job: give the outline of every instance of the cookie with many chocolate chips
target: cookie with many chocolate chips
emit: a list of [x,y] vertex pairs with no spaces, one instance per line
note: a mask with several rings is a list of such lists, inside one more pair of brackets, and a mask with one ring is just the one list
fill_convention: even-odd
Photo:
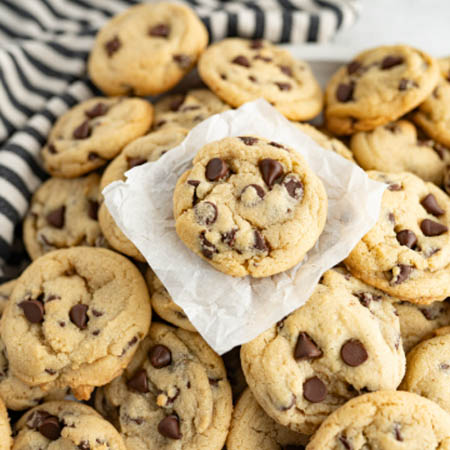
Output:
[[267,41],[253,41],[237,38],[228,38],[212,45],[201,56],[198,67],[200,76],[212,91],[233,107],[237,107],[247,102],[263,97],[288,118],[294,120],[305,120],[313,118],[322,110],[323,96],[319,85],[307,63],[296,59],[286,50],[271,44]]
[[84,404],[72,401],[56,401],[45,403],[30,410],[19,420],[15,427],[16,436],[14,442],[13,450],[75,449],[80,450],[127,450],[122,438],[114,427],[100,416],[95,410]]
[[47,144],[43,148],[41,152],[45,168],[51,175],[66,178],[73,178],[91,171],[106,164],[108,160],[112,159],[130,142],[146,133],[152,123],[153,115],[153,107],[148,101],[136,98],[113,98],[97,97],[85,101],[72,108],[59,118],[50,133]]
[[290,450],[304,450],[308,440],[307,436],[297,433],[279,424],[266,414],[257,402],[249,389],[247,389],[240,398],[234,410],[229,434],[227,440],[227,450]]
[[435,403],[413,393],[397,391],[382,391],[363,395],[351,400],[328,417],[314,435],[305,450],[362,450],[366,449],[389,450],[397,449],[420,450],[446,450],[450,448],[450,416]]
[[413,124],[405,120],[399,121],[380,126],[371,131],[355,133],[351,139],[351,149],[359,165],[366,170],[375,170],[389,172],[411,172],[426,181],[430,181],[439,186],[443,181],[446,166],[450,161],[450,151],[442,145],[429,139],[420,139]]
[[193,161],[193,166],[180,177],[175,188],[173,199],[177,233],[183,242],[193,251],[222,272],[235,276],[265,277],[287,270],[302,260],[309,249],[315,244],[325,225],[327,210],[327,197],[323,184],[298,153],[276,142],[253,136],[240,136],[220,140],[206,145],[198,151]]
[[12,445],[13,441],[11,437],[11,429],[10,425],[7,411],[4,402],[0,399],[0,450],[10,450]]
[[449,273],[450,267],[450,234],[448,230],[450,223],[450,198],[432,183],[427,183],[411,173],[386,173],[373,171],[368,173],[370,178],[389,185],[383,195],[380,213],[377,223],[357,244],[345,261],[351,272],[360,279],[402,300],[406,300],[413,303],[426,304],[439,300],[443,300],[450,295]]
[[52,251],[34,261],[24,272],[16,284],[2,318],[1,336],[6,348],[11,369],[15,376],[31,386],[40,386],[44,391],[50,387],[63,388],[70,387],[76,398],[88,399],[94,387],[104,385],[120,374],[130,361],[139,343],[147,333],[151,317],[151,310],[145,281],[135,266],[124,257],[109,250],[83,247]]
[[190,8],[183,4],[162,2],[160,3],[145,3],[129,8],[106,23],[97,35],[88,63],[88,71],[91,79],[102,91],[109,95],[122,95],[131,93],[135,95],[152,95],[164,92],[172,88],[187,73],[193,68],[200,54],[208,44],[208,33],[204,25]]
[[184,94],[175,94],[164,97],[155,104],[155,116],[153,130],[170,128],[177,126],[190,129],[214,114],[218,114],[230,109],[229,105],[225,103],[213,93],[206,89],[193,89]]
[[[250,388],[261,407],[277,422],[297,432],[308,434],[313,433],[327,416],[348,400],[362,393],[386,389],[396,389],[402,379],[405,369],[405,357],[401,342],[399,324],[393,305],[378,291],[357,280],[341,269],[327,271],[310,298],[304,305],[252,341],[242,346],[241,355],[243,370]],[[326,317],[333,318],[332,326],[327,322]]]
[[405,45],[384,46],[364,51],[355,57],[353,61],[339,69],[333,76],[327,85],[325,114],[327,126],[334,134],[351,134],[357,131],[368,131],[397,119],[417,106],[427,98],[438,82],[438,66],[436,61],[424,52]]
[[405,376],[400,387],[400,389],[415,393],[431,400],[438,404],[450,414],[450,391],[448,387],[450,372],[450,334],[443,334],[433,337],[420,343],[411,350],[407,356],[407,368]]
[[34,193],[28,213],[24,221],[23,239],[28,253],[33,260],[52,250],[80,246],[106,247],[106,243],[100,228],[97,215],[101,196],[99,185],[100,181],[100,175],[94,173],[84,177],[73,179],[50,178]]
[[431,137],[438,142],[450,148],[450,58],[449,57],[438,60],[440,72],[439,82],[435,88],[425,101],[420,105],[417,111],[413,116],[413,120]]
[[96,402],[97,409],[103,412],[118,428],[129,450],[157,450],[172,449],[195,450],[221,450],[224,444],[230,423],[232,408],[231,391],[222,361],[198,334],[157,323],[153,323],[147,338],[143,341],[130,364],[122,375],[97,391]]
[[[174,126],[169,130],[164,130],[152,132],[147,135],[137,139],[126,146],[123,150],[107,167],[101,179],[100,186],[101,191],[109,184],[115,181],[126,179],[125,172],[137,166],[159,159],[164,153],[180,144],[187,134],[187,130]],[[104,203],[102,203],[99,210],[99,221],[100,227],[106,239],[111,247],[118,251],[134,258],[140,261],[146,261],[143,256],[131,241],[127,238],[116,224]]]
[[172,324],[184,329],[191,331],[196,331],[195,327],[193,326],[184,312],[172,299],[170,295],[162,283],[150,267],[146,271],[145,277],[149,291],[152,307],[161,318]]

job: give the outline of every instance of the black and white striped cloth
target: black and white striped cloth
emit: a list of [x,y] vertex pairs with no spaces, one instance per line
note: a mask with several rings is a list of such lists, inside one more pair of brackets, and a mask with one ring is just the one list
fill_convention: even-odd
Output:
[[[139,2],[138,0],[0,0],[0,275],[7,276],[7,263],[17,264],[18,258],[14,253],[13,238],[22,234],[16,230],[27,210],[31,195],[46,177],[39,160],[39,152],[55,119],[73,105],[97,93],[95,87],[86,79],[85,62],[97,31],[112,16]],[[250,1],[228,0],[186,0],[196,11],[207,27],[213,41],[229,36],[241,36],[251,38],[264,38],[276,42],[323,42],[328,40],[341,28],[351,25],[357,17],[360,0],[258,0]]]

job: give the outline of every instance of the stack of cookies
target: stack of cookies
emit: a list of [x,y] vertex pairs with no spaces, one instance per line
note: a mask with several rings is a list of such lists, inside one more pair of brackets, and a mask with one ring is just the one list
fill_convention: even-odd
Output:
[[[230,38],[209,46],[206,28],[189,8],[180,4],[146,3],[131,8],[108,22],[97,36],[88,64],[88,74],[105,96],[93,98],[74,107],[57,120],[41,153],[44,166],[51,176],[35,193],[23,226],[23,239],[32,262],[19,278],[0,286],[0,449],[149,450],[258,450],[450,449],[450,294],[450,203],[449,138],[450,112],[450,60],[437,61],[423,52],[407,46],[382,47],[365,51],[331,77],[324,96],[309,66],[270,42]],[[208,118],[262,96],[321,146],[362,167],[370,178],[386,184],[378,221],[340,265],[324,273],[308,302],[253,340],[220,357],[204,341],[134,245],[117,226],[104,204],[101,192],[110,183],[124,179],[128,169],[156,160],[179,144],[194,126]],[[193,253],[230,277],[269,277],[299,264],[321,236],[327,217],[327,194],[321,181],[295,149],[251,134],[219,140],[198,149],[191,168],[179,178],[172,200],[177,235]],[[206,87],[162,96],[153,104],[145,97],[169,92],[195,65]],[[321,131],[304,122],[321,113],[324,105],[324,125]]]

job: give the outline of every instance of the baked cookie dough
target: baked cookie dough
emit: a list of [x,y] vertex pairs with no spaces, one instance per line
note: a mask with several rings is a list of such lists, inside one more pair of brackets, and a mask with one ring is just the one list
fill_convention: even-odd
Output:
[[13,441],[11,437],[11,429],[9,421],[8,413],[6,409],[5,405],[0,397],[0,450],[10,450],[12,445]]

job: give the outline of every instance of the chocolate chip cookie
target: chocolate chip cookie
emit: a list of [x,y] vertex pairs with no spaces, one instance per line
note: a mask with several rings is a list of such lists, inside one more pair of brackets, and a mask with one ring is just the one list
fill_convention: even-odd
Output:
[[12,445],[13,441],[11,437],[11,429],[10,425],[7,411],[5,405],[0,398],[0,450],[10,450]]
[[266,41],[253,41],[237,38],[228,38],[212,45],[201,56],[198,67],[200,76],[210,89],[225,101],[234,107],[238,107],[245,103],[263,97],[288,118],[294,120],[307,120],[313,118],[322,110],[323,96],[319,85],[307,63],[294,59],[289,52]]
[[83,102],[72,108],[59,118],[50,133],[47,144],[43,148],[41,152],[45,169],[54,176],[66,178],[73,178],[91,171],[106,164],[108,160],[112,159],[130,142],[146,133],[152,123],[153,115],[153,108],[147,100],[133,98],[114,98],[96,97]]
[[15,430],[17,434],[14,443],[13,450],[57,449],[98,450],[104,449],[113,450],[127,450],[123,440],[114,427],[89,406],[73,401],[56,401],[45,403],[32,409],[25,414],[16,425]]
[[359,165],[366,170],[375,170],[387,172],[411,172],[426,181],[431,181],[438,186],[442,184],[446,166],[450,161],[450,151],[441,144],[429,139],[420,139],[414,126],[411,122],[404,120],[399,121],[380,126],[371,131],[355,133],[351,139],[351,149]]
[[421,304],[431,303],[437,300],[443,300],[450,295],[449,273],[450,265],[450,234],[448,230],[450,223],[450,198],[432,183],[427,183],[411,173],[386,173],[373,171],[368,173],[371,179],[388,184],[383,196],[378,222],[361,240],[355,247],[345,261],[353,274],[367,283],[403,300]]
[[158,450],[169,449],[198,450],[221,450],[224,444],[230,423],[232,408],[231,391],[221,358],[213,352],[198,334],[153,322],[148,336],[142,343],[130,364],[121,377],[115,379],[108,385],[98,390],[96,401],[97,408],[109,417],[119,430],[128,449]]
[[200,54],[208,44],[208,33],[204,25],[190,8],[183,4],[162,2],[160,3],[146,3],[134,6],[117,15],[104,26],[97,35],[88,63],[88,70],[90,77],[97,86],[108,95],[132,94],[137,95],[152,95],[164,92],[172,88],[188,72],[193,68]]
[[212,92],[206,89],[193,89],[184,94],[175,94],[164,97],[155,104],[155,116],[153,129],[156,130],[177,126],[187,129],[191,129],[202,121],[215,114],[219,114],[231,108]]
[[60,388],[70,387],[76,398],[88,399],[94,387],[104,385],[120,374],[131,359],[139,343],[147,333],[151,317],[151,310],[145,281],[135,266],[124,257],[109,250],[84,247],[58,250],[47,254],[34,261],[20,277],[3,314],[1,336],[6,348],[11,369],[16,376],[31,386],[38,386],[47,391],[49,386]]
[[450,372],[450,334],[442,334],[417,344],[407,355],[407,368],[405,376],[400,387],[400,389],[415,393],[431,400],[438,404],[446,411],[450,413],[450,391],[448,387]]
[[51,178],[41,185],[33,196],[29,210],[24,222],[23,240],[28,253],[33,260],[52,250],[80,246],[106,247],[106,243],[100,228],[98,220],[98,211],[101,195],[99,186],[100,176],[94,173],[87,176],[74,179]]
[[442,450],[450,448],[450,416],[441,408],[437,404],[415,394],[398,391],[381,391],[360,396],[351,400],[328,417],[324,422],[306,447],[307,450],[359,450],[370,448],[381,450],[405,449],[412,450],[438,449]]
[[405,45],[383,46],[364,51],[355,57],[353,61],[339,69],[333,76],[327,85],[325,114],[327,126],[334,134],[349,134],[359,131],[368,131],[397,119],[417,106],[427,98],[437,84],[439,72],[437,63],[432,57],[421,51]]
[[285,450],[304,450],[305,446],[308,441],[308,437],[294,432],[288,428],[280,425],[267,415],[256,401],[248,388],[242,395],[235,408],[227,441],[227,450]]
[[235,276],[265,277],[287,270],[302,260],[307,252],[316,242],[324,227],[327,211],[327,196],[321,180],[315,175],[297,152],[276,142],[253,136],[240,136],[220,140],[206,145],[198,151],[193,161],[193,167],[180,177],[174,191],[174,214],[177,232],[182,241],[193,251],[222,272]]
[[[170,131],[166,130],[156,131],[137,139],[126,146],[123,150],[107,167],[101,179],[100,188],[102,190],[109,184],[115,181],[126,179],[125,172],[135,167],[157,159],[169,150],[177,146],[186,136],[187,130],[178,127],[172,126]],[[131,241],[127,238],[116,224],[113,218],[110,214],[105,204],[101,204],[99,212],[99,221],[100,227],[110,246],[116,250],[140,261],[146,261],[143,256]]]
[[[405,355],[401,344],[399,322],[392,304],[383,297],[381,292],[373,289],[339,269],[326,272],[307,303],[252,341],[242,346],[241,355],[243,370],[250,388],[259,404],[277,422],[299,433],[312,434],[328,415],[351,398],[363,393],[386,389],[396,389],[403,377],[405,369]],[[332,327],[327,319],[332,317]]]
[[448,57],[438,60],[440,75],[438,84],[426,100],[419,106],[418,110],[413,116],[414,121],[431,137],[438,142],[450,148],[450,57]]

